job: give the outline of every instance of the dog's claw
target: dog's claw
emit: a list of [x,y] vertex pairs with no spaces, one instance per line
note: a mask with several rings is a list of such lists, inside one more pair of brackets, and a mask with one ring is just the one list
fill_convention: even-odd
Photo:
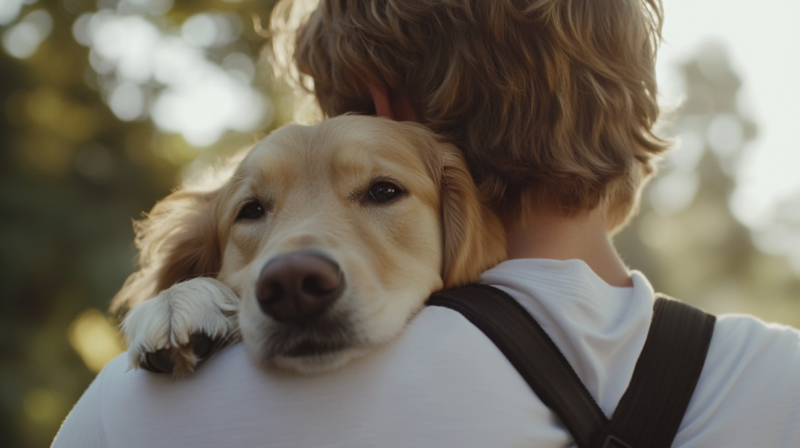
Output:
[[204,361],[212,352],[216,345],[220,345],[208,336],[202,333],[197,333],[192,335],[190,345],[192,346],[192,350],[195,356],[198,360],[198,363]]
[[239,299],[229,288],[217,280],[206,278],[196,278],[173,286],[154,297],[132,308],[123,321],[121,329],[129,342],[128,352],[132,368],[141,368],[156,373],[167,373],[178,379],[193,373],[198,366],[220,348],[240,339],[236,315]]
[[154,373],[172,373],[174,369],[175,364],[172,360],[171,349],[160,349],[155,352],[146,354],[144,361],[139,365],[144,369]]
[[145,354],[144,358],[140,363],[140,367],[154,373],[174,373],[176,364],[175,359],[181,357],[185,357],[185,352],[191,351],[195,358],[193,363],[188,360],[182,360],[184,364],[188,364],[195,368],[210,357],[222,344],[203,333],[194,333],[190,339],[190,343],[177,348],[166,348]]

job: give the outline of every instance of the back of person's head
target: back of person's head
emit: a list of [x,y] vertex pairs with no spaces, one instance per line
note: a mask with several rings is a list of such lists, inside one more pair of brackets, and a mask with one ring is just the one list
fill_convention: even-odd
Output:
[[[314,79],[313,89],[323,113],[329,117],[349,112],[370,114],[376,112],[365,79],[385,84],[389,89],[407,94],[420,121],[462,149],[478,187],[489,204],[509,221],[525,220],[540,207],[555,208],[568,215],[600,206],[605,206],[610,229],[620,228],[635,210],[640,188],[653,169],[654,157],[668,146],[651,132],[659,113],[656,101],[655,54],[660,35],[662,13],[660,0],[322,0],[296,35],[294,59],[300,72]],[[272,22],[287,16],[285,8]]]

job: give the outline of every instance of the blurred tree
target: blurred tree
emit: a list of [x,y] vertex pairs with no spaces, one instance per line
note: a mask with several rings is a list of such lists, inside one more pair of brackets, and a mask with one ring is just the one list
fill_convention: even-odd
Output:
[[762,252],[754,245],[750,230],[736,220],[730,210],[729,201],[735,187],[734,174],[744,146],[755,138],[756,126],[737,105],[741,80],[732,70],[724,47],[709,43],[681,67],[686,89],[686,97],[674,120],[674,128],[666,131],[678,135],[678,145],[666,158],[662,172],[644,192],[641,213],[614,241],[629,265],[643,271],[658,290],[696,304],[716,313],[731,312],[752,313],[765,319],[800,326],[800,281],[785,258]]
[[0,102],[3,118],[0,122],[0,280],[6,295],[0,306],[0,447],[48,447],[61,421],[105,361],[120,350],[116,334],[102,312],[134,266],[131,222],[186,176],[212,162],[218,156],[252,142],[255,135],[287,120],[282,107],[288,94],[272,86],[257,58],[264,41],[255,31],[252,17],[267,17],[275,1],[249,2],[206,0],[172,4],[172,0],[3,0],[0,4],[0,29],[3,50],[0,56]]

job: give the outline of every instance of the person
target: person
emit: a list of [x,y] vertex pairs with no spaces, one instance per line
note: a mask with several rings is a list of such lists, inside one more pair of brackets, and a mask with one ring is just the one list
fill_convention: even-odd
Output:
[[[659,114],[653,65],[663,17],[659,0],[322,0],[298,32],[293,56],[300,73],[313,79],[313,91],[324,114],[363,113],[421,122],[461,148],[484,199],[502,219],[508,233],[508,260],[482,274],[481,281],[507,292],[538,320],[574,369],[604,413],[610,417],[629,382],[653,315],[654,292],[643,274],[627,269],[609,239],[634,214],[640,191],[668,144],[651,132]],[[108,363],[76,405],[54,441],[53,447],[204,446],[350,447],[355,446],[574,447],[573,438],[490,341],[458,313],[432,306],[419,313],[400,337],[376,353],[325,375],[299,376],[253,366],[240,344],[231,347],[209,360],[194,376],[180,381],[142,371],[128,371],[124,355]],[[742,315],[719,316],[703,370],[673,447],[800,447],[800,331]],[[277,17],[292,16],[285,8]]]

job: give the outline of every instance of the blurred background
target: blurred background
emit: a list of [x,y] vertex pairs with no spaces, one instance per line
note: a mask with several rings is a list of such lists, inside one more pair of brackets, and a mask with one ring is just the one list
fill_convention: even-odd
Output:
[[[124,349],[105,311],[109,301],[135,266],[131,222],[184,179],[193,176],[220,157],[255,141],[259,136],[292,120],[295,100],[291,91],[270,81],[271,67],[259,56],[266,39],[259,34],[259,20],[266,25],[274,0],[0,0],[0,285],[0,447],[47,447],[73,404],[105,363]],[[791,57],[800,43],[800,29],[793,24],[800,15],[800,2],[764,0],[756,7],[742,0],[665,0],[665,40],[658,66],[662,100],[670,122],[660,132],[676,139],[676,147],[662,164],[662,173],[644,192],[641,214],[615,240],[628,265],[645,273],[657,289],[717,313],[738,312],[755,314],[763,319],[800,327],[800,155],[800,58]]]

